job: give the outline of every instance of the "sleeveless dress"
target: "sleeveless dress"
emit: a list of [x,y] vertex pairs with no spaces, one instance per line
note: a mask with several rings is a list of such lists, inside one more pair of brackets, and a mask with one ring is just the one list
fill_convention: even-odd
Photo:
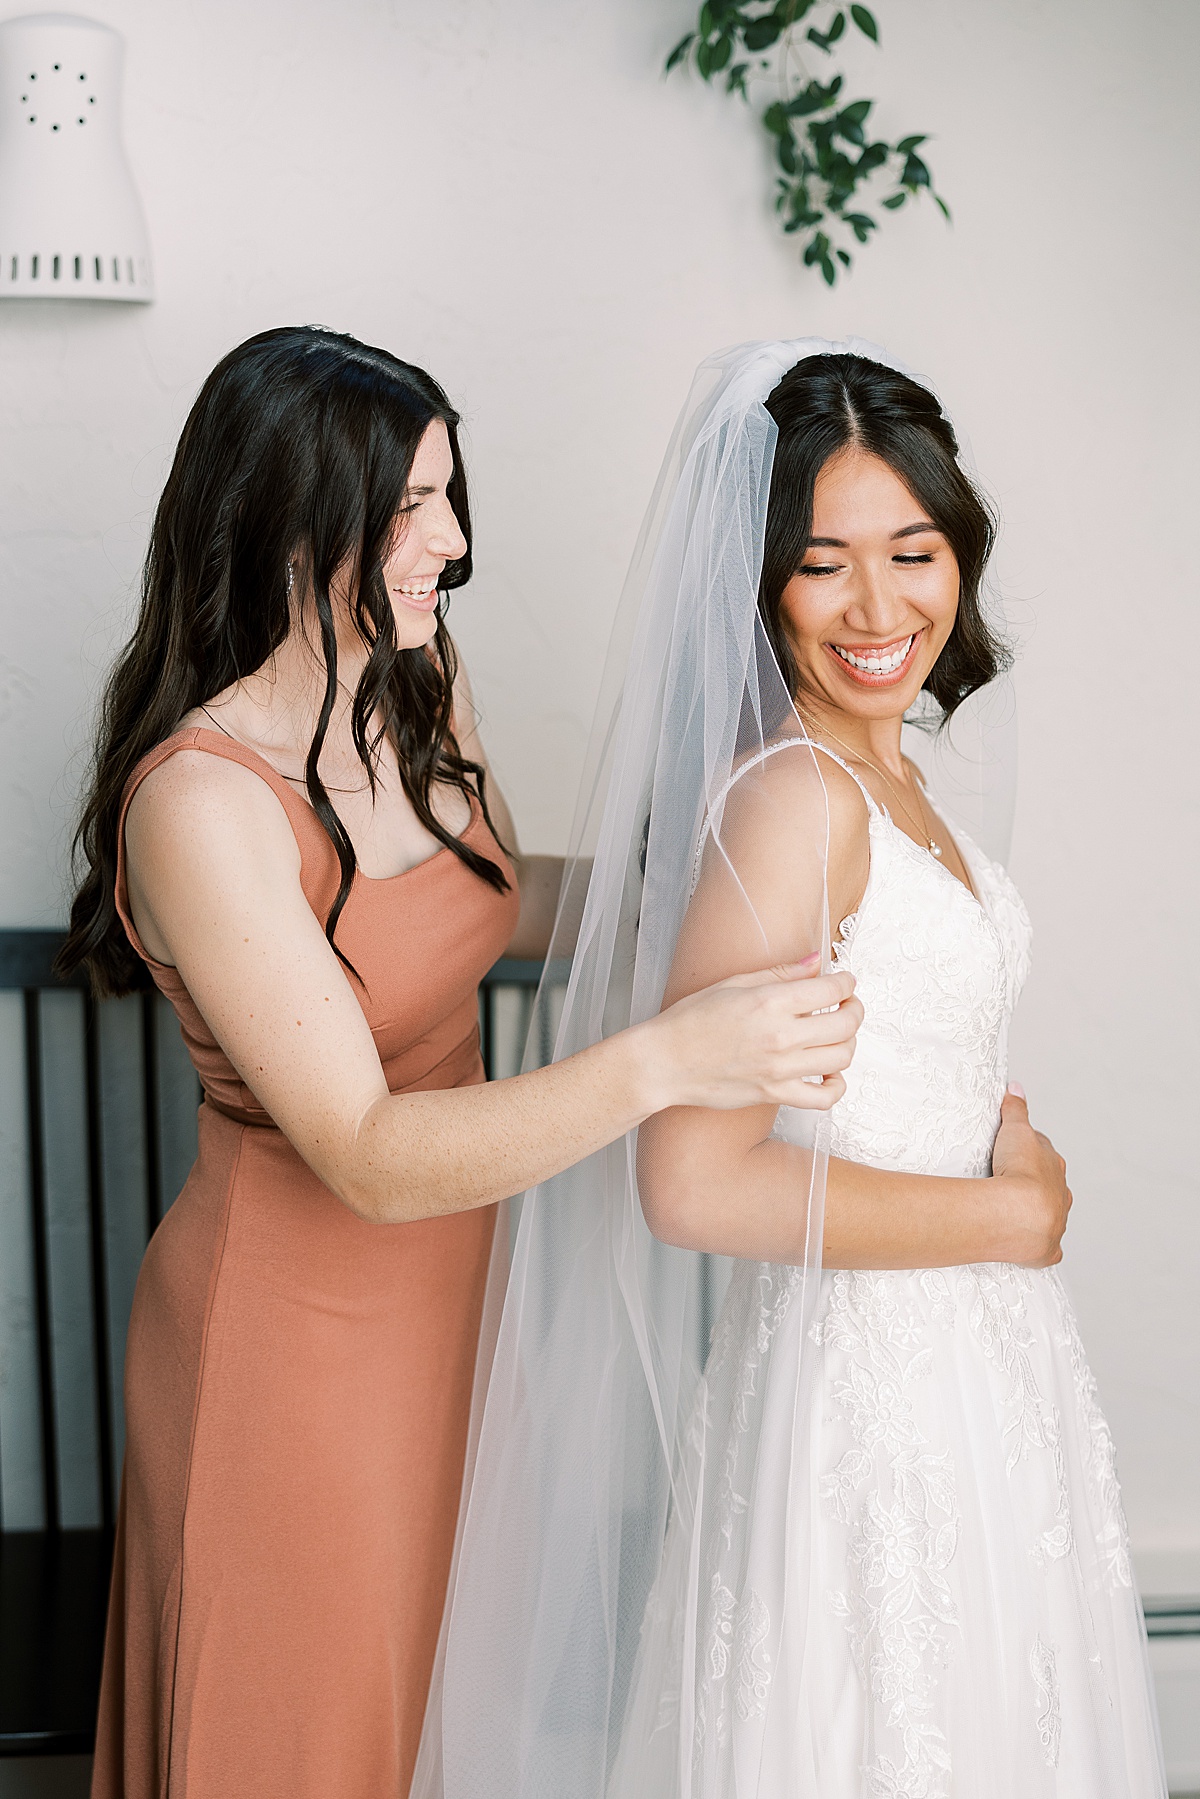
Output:
[[[698,1789],[700,1767],[725,1771],[702,1787],[727,1799],[1167,1799],[1150,1674],[1109,1431],[1060,1274],[995,1264],[893,1272],[824,1270],[804,1342],[788,1309],[799,1275],[792,1267],[737,1263],[715,1331],[700,1398],[711,1467],[723,1469],[701,1566],[688,1567],[671,1531],[646,1617],[621,1772],[609,1791],[627,1799],[680,1799]],[[843,1098],[831,1111],[831,1155],[883,1169],[960,1177],[987,1176],[1006,1083],[1008,1021],[1029,968],[1030,921],[1010,878],[966,838],[955,834],[976,894],[903,833],[863,788],[869,812],[870,873],[857,913],[842,922],[834,962],[854,974],[865,1013]],[[681,1629],[690,1583],[699,1580],[704,1676],[688,1770],[679,1768]],[[789,1496],[787,1573],[762,1575],[754,1548],[756,1512],[769,1539],[774,1501],[764,1469]],[[751,1544],[737,1592],[711,1572],[736,1529]],[[738,1481],[747,1413],[761,1405],[757,1488]],[[775,1647],[783,1614],[802,1620],[803,1649],[780,1662]],[[793,1381],[771,1386],[772,1357],[801,1356],[798,1409]]]
[[[416,1223],[373,1225],[352,1214],[312,1172],[227,1061],[175,970],[148,957],[130,920],[124,874],[124,813],[142,778],[179,750],[202,750],[243,764],[273,788],[299,841],[303,893],[323,923],[338,886],[337,856],[307,801],[254,752],[212,730],[187,729],[158,746],[132,774],[122,810],[117,902],[131,942],[174,1007],[203,1086],[197,1165],[149,1244],[133,1303],[126,1363],[127,1444],[100,1708],[92,1799],[403,1799],[410,1784],[451,1560],[494,1207]],[[516,928],[517,893],[498,894],[445,849],[395,879],[356,878],[339,924],[338,942],[367,985],[354,985],[394,1094],[482,1083],[476,988]],[[464,837],[512,875],[476,804]]]

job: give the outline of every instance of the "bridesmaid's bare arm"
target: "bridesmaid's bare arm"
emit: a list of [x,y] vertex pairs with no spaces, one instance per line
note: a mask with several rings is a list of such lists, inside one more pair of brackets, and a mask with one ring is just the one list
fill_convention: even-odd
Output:
[[[849,976],[798,979],[797,971],[769,971],[724,984],[549,1068],[486,1086],[391,1096],[363,1012],[300,887],[300,850],[279,800],[257,774],[229,760],[185,750],[146,776],[131,805],[126,828],[130,904],[143,945],[154,959],[175,966],[222,1048],[257,1098],[316,1173],[351,1209],[368,1220],[395,1222],[470,1209],[523,1190],[614,1140],[664,1105],[748,1105],[773,1094],[787,1103],[828,1107],[845,1088],[835,1070],[857,1023]],[[831,1077],[816,1089],[803,1078],[815,1072]]]

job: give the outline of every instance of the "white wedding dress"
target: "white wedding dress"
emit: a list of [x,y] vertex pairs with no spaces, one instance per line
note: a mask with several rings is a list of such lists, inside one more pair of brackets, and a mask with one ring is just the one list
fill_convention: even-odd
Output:
[[[1143,1629],[1108,1429],[1060,1275],[994,1264],[899,1272],[824,1271],[815,1307],[797,1327],[799,1269],[738,1263],[715,1332],[692,1433],[693,1491],[704,1494],[701,1531],[671,1530],[646,1616],[622,1745],[609,1787],[623,1799],[681,1799],[695,1788],[743,1799],[1154,1799],[1166,1795]],[[1029,965],[1030,921],[1010,878],[962,836],[958,841],[978,899],[868,797],[871,871],[857,914],[842,922],[835,960],[855,975],[865,1014],[844,1097],[831,1114],[831,1154],[886,1169],[952,1176],[986,1176],[1006,1084],[1008,1023]],[[682,1642],[688,1583],[700,1581],[702,1642]],[[682,1694],[679,1675],[685,1660],[704,1668],[698,1697]],[[803,1352],[800,1386],[771,1372]],[[744,1446],[758,1435],[752,1477]],[[774,1517],[790,1489],[790,1518]]]

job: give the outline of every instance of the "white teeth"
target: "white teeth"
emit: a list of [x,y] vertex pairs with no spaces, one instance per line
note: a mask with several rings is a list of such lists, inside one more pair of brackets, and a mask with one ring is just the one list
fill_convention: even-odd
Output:
[[896,671],[902,664],[910,651],[914,638],[911,634],[906,640],[884,655],[872,653],[865,656],[857,654],[839,645],[831,646],[842,659],[860,671],[881,674],[888,674]]

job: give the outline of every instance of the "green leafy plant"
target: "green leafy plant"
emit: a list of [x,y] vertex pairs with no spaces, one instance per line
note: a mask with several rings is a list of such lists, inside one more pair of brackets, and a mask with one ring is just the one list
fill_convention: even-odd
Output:
[[786,232],[800,237],[805,266],[818,267],[830,287],[854,259],[846,245],[851,234],[859,246],[868,243],[878,221],[863,208],[859,190],[875,178],[890,178],[895,187],[878,202],[892,212],[925,191],[949,220],[949,208],[933,188],[931,172],[919,152],[928,134],[910,134],[893,143],[867,135],[874,100],[846,100],[842,73],[819,81],[804,64],[805,45],[828,57],[846,32],[848,21],[875,44],[880,40],[875,15],[864,5],[839,6],[827,0],[703,0],[695,28],[682,38],[666,59],[666,71],[690,63],[708,84],[723,75],[726,91],[752,104],[764,85],[775,90],[760,117],[773,142],[778,169],[776,206]]

